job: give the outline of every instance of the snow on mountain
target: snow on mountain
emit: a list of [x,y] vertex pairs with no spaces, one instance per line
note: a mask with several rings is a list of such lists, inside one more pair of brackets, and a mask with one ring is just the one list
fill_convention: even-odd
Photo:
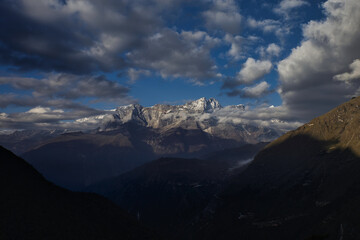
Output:
[[[105,114],[86,118],[78,119],[75,123],[89,123],[89,125],[97,127],[99,131],[109,131],[117,129],[122,125],[128,122],[134,122],[142,126],[157,129],[160,131],[179,128],[191,130],[194,129],[199,129],[214,136],[229,139],[249,139],[249,142],[264,141],[268,141],[280,135],[283,131],[274,129],[270,126],[264,125],[255,121],[251,122],[245,117],[252,114],[251,110],[247,110],[243,104],[233,105],[224,107],[214,98],[207,99],[203,98],[188,102],[182,105],[157,104],[150,107],[144,107],[138,104],[132,104],[125,106],[121,106],[116,109]],[[270,124],[278,124],[272,121]]]
[[241,104],[237,105],[222,107],[216,99],[212,98],[208,99],[204,98],[186,103],[182,105],[173,105],[159,104],[149,107],[144,107],[138,104],[134,104],[118,107],[113,113],[104,116],[98,117],[99,123],[99,131],[110,131],[118,128],[125,123],[130,122],[134,122],[142,126],[157,129],[163,132],[173,129],[179,128],[191,130],[199,129],[215,137],[237,140],[241,139],[247,142],[269,141],[280,135],[280,132],[265,126],[255,125],[251,125],[241,117],[246,111],[245,106]]
[[[101,130],[110,130],[117,127],[117,125],[127,123],[125,122],[133,121],[144,126],[155,128],[160,128],[172,126],[181,126],[185,128],[197,128],[196,122],[201,122],[205,119],[214,115],[223,108],[217,100],[213,98],[207,99],[203,97],[197,100],[189,102],[183,105],[172,105],[158,104],[151,107],[143,107],[138,104],[134,104],[118,107],[112,117],[103,118]],[[194,126],[184,126],[189,124]]]
[[212,98],[211,97],[208,101],[205,97],[203,97],[199,99],[194,101],[189,102],[184,105],[182,105],[183,108],[189,110],[187,111],[204,112],[212,112],[217,109],[221,109],[222,107],[216,99]]
[[[75,120],[75,122],[80,123],[98,123],[103,120],[111,114],[101,114],[103,115],[99,115],[88,117],[82,118]],[[115,112],[115,111],[116,110],[112,111]]]

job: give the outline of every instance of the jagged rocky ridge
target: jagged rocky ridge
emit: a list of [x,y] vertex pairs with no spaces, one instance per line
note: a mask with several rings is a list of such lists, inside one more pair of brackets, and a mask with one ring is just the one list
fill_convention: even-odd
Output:
[[245,111],[245,106],[241,104],[223,107],[217,100],[213,98],[207,99],[203,97],[197,100],[189,102],[183,105],[170,105],[158,104],[151,107],[144,107],[138,104],[134,104],[118,107],[113,115],[104,115],[98,131],[109,131],[114,130],[123,124],[132,121],[142,126],[159,129],[164,132],[170,129],[180,128],[185,129],[198,129],[215,137],[226,139],[233,139],[237,141],[243,141],[249,143],[256,143],[262,141],[269,141],[279,136],[279,132],[273,129],[265,127],[250,125],[242,122],[241,119],[233,119],[227,116],[227,112],[241,112]]

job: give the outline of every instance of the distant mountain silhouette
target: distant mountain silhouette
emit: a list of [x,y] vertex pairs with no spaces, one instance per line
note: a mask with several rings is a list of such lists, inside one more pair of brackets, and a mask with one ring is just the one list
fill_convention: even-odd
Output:
[[92,186],[88,189],[104,195],[131,213],[142,222],[149,226],[164,234],[165,239],[185,239],[191,235],[192,226],[201,218],[203,213],[222,186],[235,172],[241,168],[241,163],[253,158],[258,151],[266,145],[262,143],[254,145],[249,144],[235,149],[231,149],[226,156],[222,156],[223,151],[212,154],[203,159],[162,158],[148,163],[118,177],[109,179],[98,184]]
[[0,202],[0,239],[22,239],[32,239],[36,240],[43,239],[82,239],[86,240],[93,239],[156,239],[150,231],[139,225],[137,221],[129,216],[117,206],[108,200],[95,194],[85,193],[77,193],[66,190],[56,186],[46,180],[30,165],[23,160],[4,148],[0,146],[0,189],[1,193]]
[[223,193],[219,195],[217,205],[202,222],[194,228],[197,232],[194,239],[297,239],[301,240],[308,239],[360,239],[360,109],[360,98],[358,97],[313,120],[297,129],[286,134],[271,143],[257,155],[247,169],[236,177]]

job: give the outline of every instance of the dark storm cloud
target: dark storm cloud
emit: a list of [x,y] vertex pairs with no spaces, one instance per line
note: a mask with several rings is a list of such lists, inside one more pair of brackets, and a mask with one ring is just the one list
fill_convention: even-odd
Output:
[[29,111],[17,113],[12,113],[8,114],[4,113],[0,113],[0,124],[1,128],[14,129],[74,129],[78,130],[89,129],[93,129],[97,127],[89,123],[85,123],[74,121],[69,122],[69,120],[75,120],[96,115],[108,113],[104,111],[99,111],[91,108],[85,109],[80,109],[68,111],[64,111],[60,109],[56,109],[48,107],[38,107],[31,108]]
[[[196,80],[214,77],[216,70],[209,51],[214,45],[209,44],[210,37],[204,33],[194,32],[192,37],[204,37],[204,40],[189,39],[189,34],[178,33],[166,28],[163,17],[169,15],[185,0],[171,1],[154,0],[150,1],[138,0],[133,1],[121,0],[109,0],[103,1],[91,0],[81,1],[71,0],[65,1],[47,0],[41,1],[31,0],[0,1],[0,64],[11,66],[20,71],[28,71],[39,70],[45,72],[57,71],[78,74],[89,74],[95,72],[109,72],[134,68],[144,68],[157,71],[163,76],[170,77],[182,77]],[[161,35],[163,37],[156,39],[151,37]]]
[[102,111],[91,108],[80,103],[75,102],[70,100],[62,99],[50,99],[24,95],[9,93],[11,94],[0,94],[0,108],[5,108],[9,106],[28,107],[36,107],[40,106],[50,108],[70,110],[73,110],[97,114],[100,114]]
[[109,80],[102,76],[95,77],[91,76],[80,76],[68,74],[50,74],[42,79],[32,78],[10,77],[0,77],[0,85],[4,84],[11,85],[14,89],[27,90],[31,91],[34,97],[54,98],[57,97],[68,99],[77,99],[83,97],[91,97],[99,100],[124,99],[128,97],[129,89],[115,82]]
[[135,101],[128,96],[129,89],[115,82],[110,81],[103,76],[94,77],[88,76],[80,76],[69,74],[50,74],[42,79],[31,78],[11,77],[0,77],[0,85],[9,85],[15,89],[26,92],[21,94],[13,93],[0,94],[0,108],[13,107],[27,107],[31,109],[25,112],[7,114],[5,113],[0,113],[0,124],[1,128],[19,129],[34,128],[40,128],[55,129],[59,128],[76,129],[95,128],[95,126],[72,121],[81,118],[104,114],[106,111],[95,109],[82,102],[76,100],[86,98],[93,102],[105,101],[106,102],[113,102],[117,104],[127,104]]
[[158,71],[163,78],[179,77],[183,77],[194,80],[196,82],[200,83],[207,80],[212,79],[217,77],[216,72],[216,66],[210,55],[210,50],[221,41],[219,39],[210,37],[206,32],[198,31],[193,32],[189,31],[183,31],[179,33],[170,29],[163,29],[162,31],[148,38],[146,47],[139,49],[138,50],[128,54],[128,57],[138,66],[145,68],[154,69]]
[[138,0],[131,3],[124,1],[76,1],[70,0],[62,3],[57,1],[14,0],[14,1],[0,1],[0,60],[1,64],[15,66],[22,70],[62,71],[76,73],[87,73],[95,71],[109,71],[122,68],[126,65],[122,53],[142,44],[143,38],[153,31],[157,27],[159,20],[155,12],[147,11],[143,8],[137,6]]
[[241,29],[242,17],[240,13],[239,14],[239,9],[235,1],[231,0],[213,0],[212,5],[209,9],[202,14],[205,20],[206,25],[208,29],[214,30],[216,31],[221,30],[227,33],[234,34],[239,34]]

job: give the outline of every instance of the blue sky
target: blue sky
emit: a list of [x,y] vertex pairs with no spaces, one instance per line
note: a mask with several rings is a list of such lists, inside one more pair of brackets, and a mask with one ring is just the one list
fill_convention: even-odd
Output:
[[218,99],[222,105],[247,104],[258,118],[264,116],[263,109],[272,105],[276,106],[271,114],[271,118],[286,121],[306,121],[325,112],[360,92],[357,61],[360,57],[359,31],[360,13],[360,4],[358,0],[275,0],[271,1],[259,0],[204,0],[200,1],[178,0],[137,0],[133,1],[117,0],[96,1],[92,0],[5,0],[0,2],[0,129],[29,128],[44,126],[56,126],[60,122],[100,114],[102,110],[136,102],[148,107],[158,103],[179,104],[202,97]]

